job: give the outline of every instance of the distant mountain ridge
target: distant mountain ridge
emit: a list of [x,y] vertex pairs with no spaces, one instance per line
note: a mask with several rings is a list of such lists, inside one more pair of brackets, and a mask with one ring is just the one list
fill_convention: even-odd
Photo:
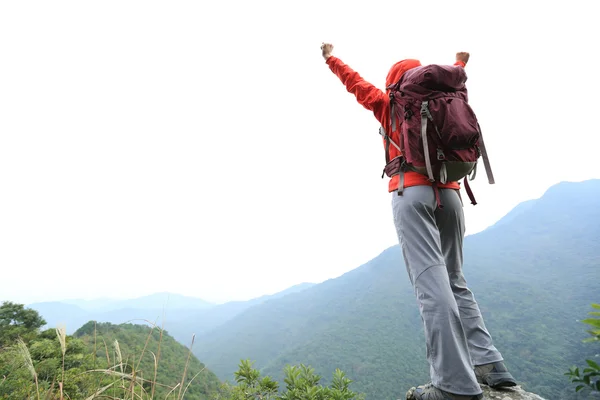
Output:
[[79,327],[92,320],[117,324],[129,322],[143,324],[144,320],[160,324],[164,314],[165,318],[165,329],[182,344],[187,345],[193,334],[197,334],[212,329],[250,307],[269,300],[275,299],[304,290],[314,285],[313,283],[301,283],[271,295],[266,295],[246,301],[235,301],[222,304],[213,304],[202,299],[167,292],[157,293],[132,299],[119,300],[113,299],[99,299],[89,300],[73,299],[60,301],[33,303],[26,305],[39,312],[45,319],[48,327],[55,327],[59,325],[65,325],[68,334],[75,332]]
[[[495,225],[480,233],[465,238],[465,273],[470,286],[479,302],[496,344],[505,357],[507,363],[525,389],[539,393],[548,398],[573,398],[573,389],[563,375],[569,366],[585,364],[584,359],[590,349],[580,342],[585,336],[585,327],[575,321],[585,317],[590,303],[599,301],[600,291],[600,179],[576,183],[561,183],[551,187],[541,198],[520,204]],[[367,398],[393,398],[402,389],[428,381],[422,326],[411,285],[407,278],[399,246],[393,246],[365,264],[341,276],[298,293],[252,307],[197,338],[196,355],[223,380],[231,380],[239,360],[249,358],[265,373],[281,379],[281,371],[286,364],[310,363],[325,378],[334,367],[344,370],[356,383],[356,390],[367,394]]]
[[89,311],[108,311],[126,308],[149,309],[175,308],[192,309],[213,307],[215,304],[196,297],[185,296],[178,294],[166,292],[162,292],[136,298],[119,300],[107,298],[90,300],[75,299],[69,300],[63,300],[59,302],[63,303],[75,305],[82,309]]

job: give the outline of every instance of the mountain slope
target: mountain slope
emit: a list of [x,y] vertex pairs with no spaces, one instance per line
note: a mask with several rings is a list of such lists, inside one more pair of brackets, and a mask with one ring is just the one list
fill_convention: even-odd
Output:
[[[582,364],[590,349],[580,342],[585,336],[584,327],[575,321],[584,317],[590,303],[599,301],[600,263],[600,209],[597,205],[600,194],[600,179],[581,183],[561,183],[551,188],[541,198],[518,207],[502,221],[482,233],[467,237],[465,241],[465,273],[470,286],[479,302],[494,340],[512,371],[525,388],[551,398],[563,390],[566,399],[572,391],[562,373],[572,364]],[[326,378],[338,366],[356,380],[356,389],[373,398],[391,398],[412,385],[428,381],[422,326],[413,292],[407,277],[399,248],[395,245],[364,265],[338,278],[297,293],[253,307],[200,338],[196,353],[221,379],[231,379],[240,358],[251,358],[266,373],[280,379],[280,372],[286,363],[309,363]]]
[[[82,340],[91,352],[96,351],[97,363],[100,368],[109,368],[118,363],[118,358],[115,354],[110,362],[106,359],[112,354],[118,353],[114,344],[117,340],[119,351],[123,360],[125,372],[131,372],[131,367],[135,366],[136,374],[147,380],[154,380],[154,354],[158,359],[158,366],[156,380],[159,384],[156,388],[155,398],[164,398],[169,391],[180,383],[184,372],[186,372],[185,384],[191,382],[184,398],[192,400],[206,400],[212,398],[219,391],[220,383],[214,373],[207,369],[194,355],[188,359],[189,350],[165,333],[161,336],[159,330],[152,330],[147,326],[132,324],[115,325],[108,323],[96,324],[91,320],[75,332],[74,336]],[[149,382],[144,388],[149,392],[151,387]]]
[[172,316],[167,316],[166,327],[176,340],[182,343],[188,343],[193,334],[199,335],[210,331],[218,327],[246,310],[270,300],[278,299],[288,295],[301,292],[313,286],[313,283],[302,283],[271,295],[267,295],[246,301],[235,301],[226,303],[207,309],[193,311],[184,315]]

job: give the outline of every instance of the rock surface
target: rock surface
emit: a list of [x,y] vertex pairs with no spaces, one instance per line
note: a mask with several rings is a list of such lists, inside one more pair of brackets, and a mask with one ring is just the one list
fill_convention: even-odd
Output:
[[[520,386],[498,389],[493,389],[486,385],[481,385],[483,392],[483,400],[547,400],[536,394],[524,391]],[[406,397],[407,400],[414,400],[415,398],[413,394],[414,387],[407,392]]]
[[481,385],[484,392],[484,396],[483,399],[488,400],[545,400],[545,399],[533,393],[527,392],[523,390],[520,386],[510,388],[500,389],[493,389],[486,385]]

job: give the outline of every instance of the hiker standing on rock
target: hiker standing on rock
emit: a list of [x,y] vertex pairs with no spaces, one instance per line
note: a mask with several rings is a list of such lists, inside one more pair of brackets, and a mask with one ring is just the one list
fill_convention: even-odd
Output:
[[[386,93],[366,81],[346,64],[332,55],[333,45],[322,43],[322,55],[330,69],[365,108],[371,111],[382,126],[388,166],[398,159],[395,173],[390,173],[388,190],[392,195],[393,218],[408,274],[417,298],[426,336],[426,353],[430,368],[431,382],[408,390],[407,399],[428,400],[469,400],[483,398],[480,383],[496,388],[516,385],[516,381],[505,367],[501,353],[496,349],[486,328],[477,303],[467,285],[462,270],[465,226],[462,201],[459,194],[460,185],[456,180],[444,179],[452,174],[446,174],[445,166],[435,172],[443,178],[439,181],[432,179],[433,171],[429,158],[427,172],[423,173],[408,169],[401,169],[403,143],[400,133],[401,121],[391,119],[395,116],[390,99],[391,85],[397,84],[406,72],[422,66],[417,59],[405,59],[394,64],[386,76]],[[469,53],[461,52],[456,54],[456,64],[443,68],[451,74],[458,68],[464,68],[469,59]],[[435,122],[425,104],[425,109],[416,110],[417,123]]]

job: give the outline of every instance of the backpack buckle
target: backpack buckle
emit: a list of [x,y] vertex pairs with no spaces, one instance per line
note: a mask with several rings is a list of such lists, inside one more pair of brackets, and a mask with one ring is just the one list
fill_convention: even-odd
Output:
[[426,117],[430,120],[434,120],[433,119],[428,107],[428,101],[422,101],[421,108],[420,110],[421,116]]

